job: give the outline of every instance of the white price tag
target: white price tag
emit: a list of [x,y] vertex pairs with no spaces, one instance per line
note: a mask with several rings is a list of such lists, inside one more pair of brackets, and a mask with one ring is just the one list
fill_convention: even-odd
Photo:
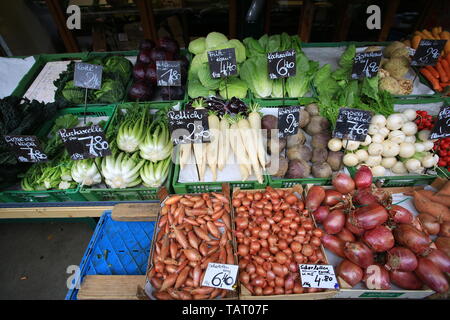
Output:
[[234,285],[236,281],[236,278],[238,269],[237,265],[224,264],[214,263],[209,263],[201,286],[205,286],[217,288],[229,290],[233,290],[235,289]]
[[338,289],[339,287],[335,274],[333,266],[329,265],[320,265],[304,264],[300,264],[299,267],[301,282],[302,287],[307,288],[319,288],[334,289]]

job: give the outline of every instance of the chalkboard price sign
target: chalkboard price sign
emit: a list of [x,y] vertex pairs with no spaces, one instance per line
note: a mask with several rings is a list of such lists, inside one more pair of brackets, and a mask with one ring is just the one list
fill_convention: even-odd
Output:
[[450,136],[450,106],[445,106],[441,107],[440,111],[437,117],[437,120],[433,129],[430,136],[430,139],[435,139],[444,138]]
[[269,78],[273,80],[274,79],[291,77],[296,75],[296,54],[295,50],[291,49],[291,50],[277,52],[267,53]]
[[208,60],[209,64],[211,77],[215,79],[223,77],[228,77],[237,74],[237,66],[235,52],[235,48],[226,48],[228,49],[216,50],[207,52],[208,56]]
[[442,40],[422,39],[419,44],[412,59],[411,64],[413,66],[420,66],[435,65],[437,62],[441,52],[445,45],[447,40]]
[[299,126],[299,114],[300,106],[292,106],[288,107],[278,108],[278,127],[279,131],[278,134],[279,138],[284,138],[288,136],[297,134]]
[[156,61],[157,85],[160,86],[181,86],[181,80],[180,61]]
[[379,51],[365,52],[356,53],[355,57],[354,57],[351,75],[351,79],[358,79],[366,77],[366,78],[370,78],[377,75],[379,68],[380,63],[382,56],[382,52],[380,49]]
[[41,147],[39,140],[36,136],[16,135],[5,135],[4,138],[7,143],[10,147],[12,151],[16,156],[19,162],[45,162],[49,159]]
[[369,111],[354,109],[346,108],[340,108],[337,120],[335,129],[333,133],[333,137],[342,139],[346,139],[356,141],[365,141],[368,131],[372,116],[372,113]]
[[74,80],[74,86],[79,87],[90,89],[95,89],[97,90],[101,88],[102,76],[102,71],[103,67],[99,65],[90,64],[86,63],[79,62],[75,63]]
[[72,160],[81,160],[89,158],[94,158],[107,156],[112,154],[108,143],[100,126],[96,125],[74,128],[68,129],[63,129],[59,130],[59,134],[63,141]]
[[202,143],[209,142],[210,136],[208,120],[208,111],[204,109],[202,110],[171,111],[170,110],[167,114],[169,122],[169,128],[171,132],[172,141],[176,144],[183,144]]

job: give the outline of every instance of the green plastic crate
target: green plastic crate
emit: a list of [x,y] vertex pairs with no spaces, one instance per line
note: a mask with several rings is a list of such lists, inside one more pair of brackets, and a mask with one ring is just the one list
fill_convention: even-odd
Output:
[[[76,189],[56,190],[30,191],[18,190],[6,190],[0,193],[0,201],[7,202],[56,202],[79,201],[86,201],[86,198],[81,194],[79,185]],[[106,124],[107,129],[115,110],[115,105],[110,105],[108,106],[92,106],[88,108],[87,115],[102,116],[108,116],[109,118]],[[55,119],[59,116],[67,114],[77,115],[81,119],[84,115],[84,108],[66,108],[59,111],[59,112]],[[44,124],[37,134],[40,137],[47,135],[53,124],[54,119]]]
[[222,183],[226,182],[230,184],[231,189],[238,187],[242,189],[264,189],[267,185],[267,178],[265,175],[263,183],[259,183],[258,181],[238,181],[204,182],[190,182],[184,183],[178,182],[178,179],[180,171],[180,166],[176,163],[173,177],[172,186],[175,193],[178,194],[197,193],[221,191],[222,189]]
[[[158,200],[157,193],[160,189],[158,188],[138,187],[121,189],[115,188],[111,188],[87,187],[85,186],[81,188],[81,194],[89,201],[122,201],[145,200]],[[176,101],[167,101],[163,102],[141,102],[138,104],[148,106],[149,110],[159,110],[168,106],[172,106],[176,104]],[[110,125],[116,126],[116,117],[117,113],[126,108],[126,103],[116,105],[116,111],[110,121]],[[169,174],[164,185],[171,193],[171,184],[173,173],[173,163],[169,169]]]

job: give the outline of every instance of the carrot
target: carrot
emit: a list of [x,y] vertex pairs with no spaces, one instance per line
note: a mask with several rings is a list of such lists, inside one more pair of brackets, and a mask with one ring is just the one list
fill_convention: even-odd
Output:
[[432,85],[434,90],[438,91],[442,91],[442,88],[439,83],[439,80],[432,75],[427,69],[423,68],[421,68],[420,71],[425,77],[428,81],[429,80]]
[[450,207],[450,196],[440,196],[436,195],[433,191],[429,190],[419,190],[421,191],[416,191],[429,199],[434,202],[439,203],[447,207]]
[[438,29],[439,31],[438,27],[433,27],[431,32],[432,34],[436,39],[440,39],[439,33]]
[[415,190],[413,193],[415,207],[419,213],[427,213],[435,217],[441,221],[450,221],[450,210],[445,206],[439,203],[434,202],[429,199]]
[[[450,63],[448,62],[444,59],[443,59],[440,61],[446,74],[449,79],[450,77]],[[445,80],[444,82],[446,82]]]
[[433,39],[433,40],[435,39],[433,35],[426,29],[423,29],[422,32],[428,39]]
[[436,69],[432,66],[429,65],[424,67],[436,78],[439,79],[440,77],[440,76]]
[[421,39],[425,39],[427,38],[425,34],[418,30],[414,32],[414,35],[417,35],[421,37]]
[[438,71],[440,78],[442,82],[446,82],[448,81],[448,77],[443,67],[441,62],[439,60],[436,65],[436,70]]
[[421,40],[422,39],[420,35],[416,35],[412,37],[411,41],[411,45],[413,49],[417,49],[418,46]]
[[445,185],[436,193],[436,195],[441,196],[445,195],[446,196],[450,196],[450,181],[447,181]]

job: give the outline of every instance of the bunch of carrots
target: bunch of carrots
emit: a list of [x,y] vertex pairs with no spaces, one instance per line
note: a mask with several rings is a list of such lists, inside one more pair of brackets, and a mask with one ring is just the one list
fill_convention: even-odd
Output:
[[[420,69],[420,71],[425,77],[432,85],[433,89],[436,91],[441,92],[448,86],[450,86],[450,53],[448,53],[444,56],[441,56],[435,66],[426,66]],[[450,44],[450,41],[446,42]]]
[[[411,40],[405,40],[404,44],[416,50],[419,44],[422,39],[445,40],[450,40],[450,32],[442,29],[442,27],[434,27],[430,30],[424,29],[421,31],[418,30],[414,32],[414,34]],[[450,41],[447,41],[445,46],[443,50],[443,54],[450,54]]]

